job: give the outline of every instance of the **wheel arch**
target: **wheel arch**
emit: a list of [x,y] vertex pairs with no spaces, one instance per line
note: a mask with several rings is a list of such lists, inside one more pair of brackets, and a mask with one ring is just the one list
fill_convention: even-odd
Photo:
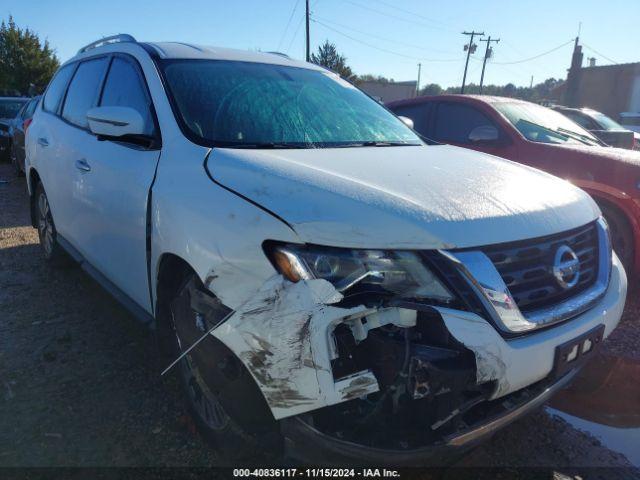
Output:
[[[221,341],[212,336],[209,348],[215,345],[215,354],[211,361],[211,370],[209,374],[220,381],[219,389],[220,399],[224,407],[242,427],[252,432],[266,431],[274,428],[275,420],[257,384],[238,356]],[[169,302],[180,290],[192,274],[199,278],[196,270],[183,258],[173,253],[163,253],[158,260],[156,280],[156,302],[155,313],[158,341],[161,353],[166,363],[175,360],[176,353],[172,343],[173,328],[170,324],[168,313]],[[243,399],[238,406],[238,394]]]
[[623,192],[619,192],[612,189],[610,187],[600,188],[596,185],[578,185],[591,195],[594,200],[599,206],[604,204],[609,208],[618,212],[628,224],[633,234],[634,239],[633,242],[634,251],[633,262],[635,272],[640,272],[640,210],[628,196]]

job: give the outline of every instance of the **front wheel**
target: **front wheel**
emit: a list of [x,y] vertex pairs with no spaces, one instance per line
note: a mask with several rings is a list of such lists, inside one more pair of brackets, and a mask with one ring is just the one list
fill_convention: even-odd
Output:
[[[175,367],[189,409],[199,429],[214,445],[222,461],[229,464],[240,461],[252,463],[279,459],[280,451],[279,445],[280,441],[279,434],[269,427],[254,431],[246,430],[223,406],[220,396],[226,393],[224,385],[217,384],[215,370],[226,370],[231,367],[226,360],[220,360],[215,353],[215,339],[208,337],[195,348]],[[193,289],[201,286],[197,275],[193,274],[187,277],[167,306],[175,343],[174,351],[176,356],[189,347],[210,328],[204,319],[191,309],[190,296]],[[235,395],[232,401],[248,409],[255,409],[247,398],[240,395],[236,399]]]

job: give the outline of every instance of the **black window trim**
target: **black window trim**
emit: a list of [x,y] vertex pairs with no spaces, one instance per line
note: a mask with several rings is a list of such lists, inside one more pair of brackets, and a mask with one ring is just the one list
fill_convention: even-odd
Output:
[[[57,115],[63,122],[73,127],[93,135],[89,128],[82,127],[66,119],[63,115],[64,107],[66,104],[69,89],[81,64],[90,61],[103,58],[107,58],[107,65],[100,81],[99,91],[101,89],[106,77],[111,61],[111,54],[103,54],[101,55],[97,55],[79,60],[78,61],[75,69],[66,87],[62,102],[61,103],[58,110]],[[95,98],[92,107],[96,107],[96,102]]]
[[[133,147],[146,150],[160,150],[162,147],[162,136],[156,111],[145,74],[139,62],[133,55],[123,52],[109,52],[85,57],[81,59],[74,60],[66,64],[62,68],[72,64],[74,69],[66,85],[60,102],[55,113],[44,109],[44,100],[43,103],[43,111],[56,117],[66,124],[83,131],[93,136],[95,136],[88,128],[84,128],[70,122],[62,116],[63,107],[66,102],[69,87],[75,75],[80,64],[84,62],[100,58],[108,58],[108,64],[100,81],[99,93],[93,106],[99,105],[101,101],[105,83],[111,68],[112,61],[114,57],[121,57],[132,63],[137,72],[144,87],[145,93],[150,104],[152,119],[154,123],[155,140],[150,147],[144,147],[136,143],[123,140],[113,142],[129,148]],[[43,99],[45,98],[47,91],[43,95]]]
[[[42,111],[55,116],[59,116],[61,109],[62,105],[66,99],[66,96],[69,85],[74,76],[78,66],[78,62],[69,62],[64,65],[58,69],[51,82],[50,82],[42,96],[43,100],[42,105]],[[68,67],[69,65],[72,69],[71,74],[65,85],[61,96],[55,108],[55,111],[48,110],[45,106],[45,100],[49,92],[49,89],[55,78],[59,73],[62,69]]]
[[[114,58],[119,58],[129,63],[134,68],[143,87],[143,93],[148,101],[153,125],[153,144],[145,150],[159,150],[162,146],[162,136],[156,111],[146,77],[138,60],[132,55],[122,52],[113,52],[110,56],[109,64],[101,84],[98,98],[97,105],[101,105],[107,78],[110,74]],[[116,143],[123,144],[127,146],[131,146],[133,142],[124,141],[116,141]],[[137,143],[133,145],[139,146]]]

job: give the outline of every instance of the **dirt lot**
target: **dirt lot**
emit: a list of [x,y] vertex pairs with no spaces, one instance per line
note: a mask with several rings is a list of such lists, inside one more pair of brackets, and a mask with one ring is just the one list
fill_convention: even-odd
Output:
[[[53,270],[41,257],[36,232],[30,227],[24,179],[14,177],[10,166],[2,164],[0,168],[0,185],[0,467],[17,466],[210,466],[218,463],[213,451],[195,431],[183,405],[174,378],[162,379],[153,334],[139,324],[105,292],[77,267]],[[498,472],[486,470],[477,473],[486,478],[538,477],[540,470],[522,470],[523,467],[540,467],[547,473],[554,470],[568,476],[579,475],[583,478],[640,478],[625,457],[606,448],[596,438],[574,428],[559,418],[541,411],[512,425],[463,459],[457,466],[507,468]],[[620,327],[606,344],[605,355],[638,360],[640,340],[640,308],[631,301]],[[637,289],[628,298],[638,298]]]

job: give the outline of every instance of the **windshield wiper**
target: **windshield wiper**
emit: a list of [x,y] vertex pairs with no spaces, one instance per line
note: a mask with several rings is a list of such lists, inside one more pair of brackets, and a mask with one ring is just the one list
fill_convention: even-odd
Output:
[[336,145],[337,148],[364,147],[383,147],[406,146],[419,146],[422,144],[416,143],[412,143],[396,141],[365,141],[363,142],[357,142],[346,144],[340,145]]
[[595,144],[602,146],[606,144],[592,137],[559,127],[557,131],[562,134],[570,137],[579,141],[585,142],[592,145]]
[[264,142],[262,143],[241,143],[235,144],[225,145],[221,148],[255,149],[299,149],[314,148],[306,145],[300,145],[283,143],[269,142]]

